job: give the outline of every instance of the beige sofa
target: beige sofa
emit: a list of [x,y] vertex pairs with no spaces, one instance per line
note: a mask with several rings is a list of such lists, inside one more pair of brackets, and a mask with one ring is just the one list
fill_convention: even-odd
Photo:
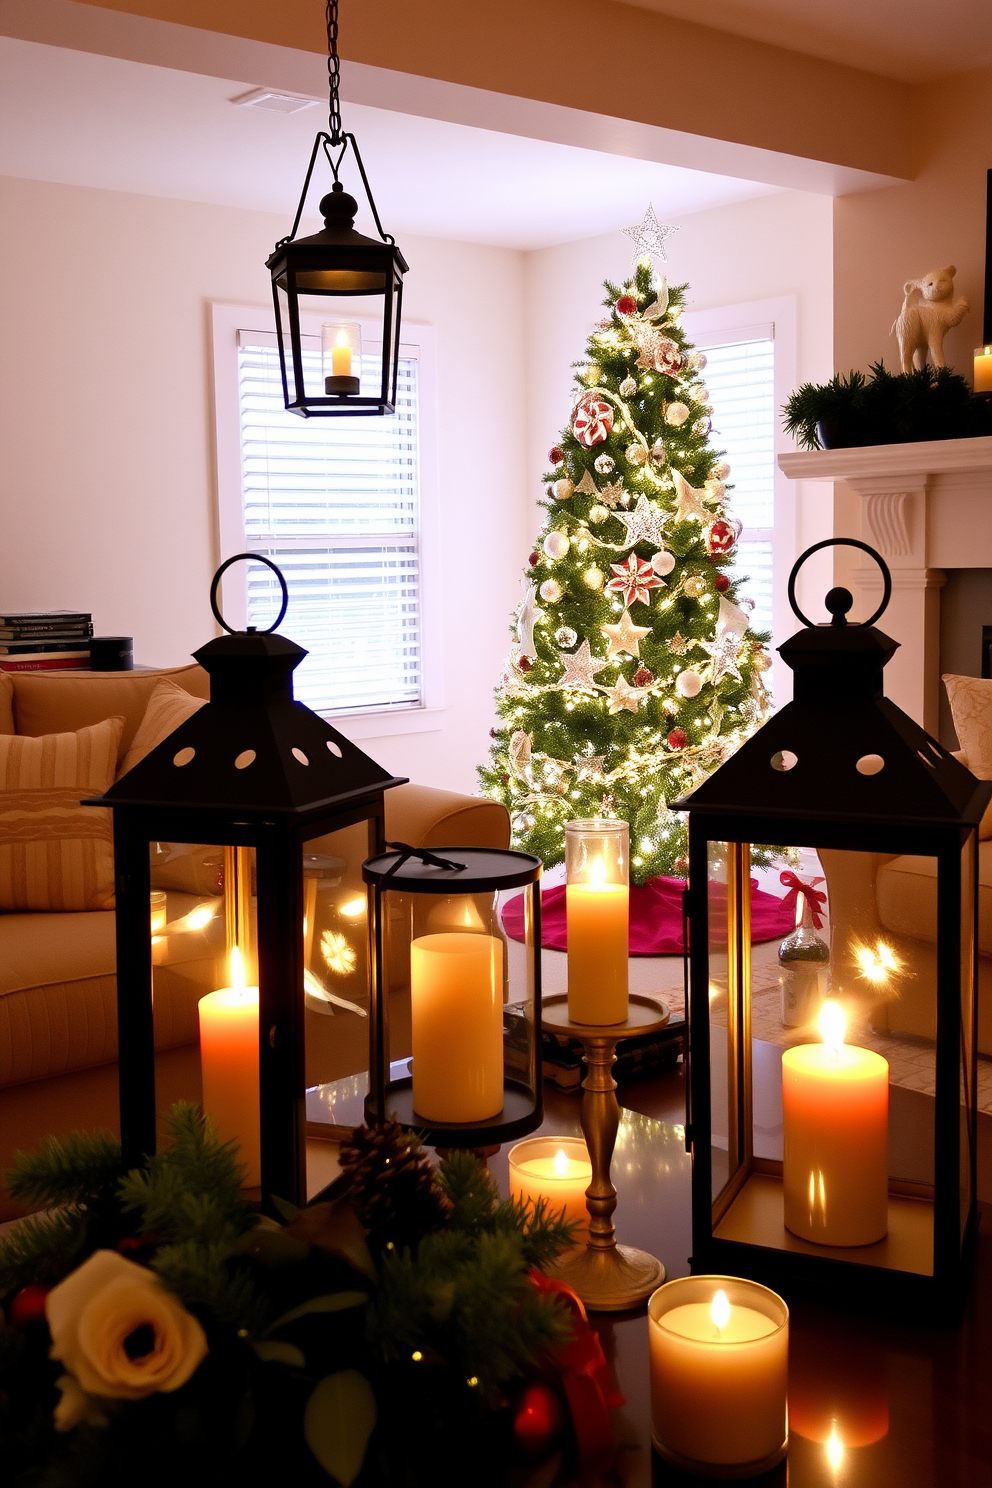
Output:
[[[0,913],[0,1091],[116,1062],[117,1052],[114,913],[106,911],[63,914]],[[156,684],[165,677],[197,697],[209,697],[209,677],[198,665],[169,670],[124,673],[10,674],[0,676],[0,733],[36,735],[77,730],[116,714],[125,716],[117,763],[125,756]],[[386,838],[424,846],[508,846],[509,818],[500,804],[451,792],[409,784],[386,792]],[[156,1046],[160,1051],[195,1044],[198,1036],[197,1001],[216,984],[217,954],[223,951],[223,915],[219,915],[209,933],[170,938],[167,963],[155,967]],[[204,888],[195,862],[179,860],[164,877],[170,923],[203,901]],[[315,1046],[327,1045],[333,1019],[317,1020]],[[72,1124],[88,1125],[85,1109]]]

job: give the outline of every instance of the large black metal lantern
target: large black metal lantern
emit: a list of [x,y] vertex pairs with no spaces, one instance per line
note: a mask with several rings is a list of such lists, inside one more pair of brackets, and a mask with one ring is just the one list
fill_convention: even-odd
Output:
[[[693,1162],[693,1269],[748,1276],[779,1288],[802,1285],[936,1315],[953,1313],[964,1294],[976,1231],[976,949],[978,826],[992,792],[883,694],[882,671],[898,644],[874,627],[892,588],[888,570],[874,550],[855,542],[878,562],[886,584],[882,605],[865,625],[847,624],[851,593],[835,588],[826,598],[833,623],[813,626],[795,605],[795,577],[806,556],[840,539],[810,547],[790,575],[789,598],[804,627],[779,649],[794,673],[794,697],[677,808],[689,812],[689,1050],[687,1139]],[[773,868],[753,868],[750,844],[771,848]]]
[[228,634],[212,640],[194,654],[210,676],[210,699],[99,799],[88,803],[112,808],[114,817],[121,1132],[128,1161],[156,1149],[155,1047],[183,1040],[164,1018],[200,1038],[204,1109],[219,1121],[222,1136],[238,1138],[251,1176],[265,1194],[306,1201],[305,1089],[327,1079],[365,1072],[368,1046],[368,966],[362,862],[383,846],[383,792],[403,782],[379,767],[341,733],[293,698],[292,674],[307,652],[274,631],[286,610],[286,586],[276,565],[284,606],[271,631],[230,632],[216,607],[217,586],[226,563],[215,577],[210,602]]
[[[362,869],[368,887],[372,965],[371,1050],[366,1117],[374,1123],[393,1117],[439,1147],[493,1147],[534,1130],[543,1120],[540,967],[540,858],[500,849],[453,848],[440,855],[393,844],[397,850],[371,858]],[[508,940],[500,915],[510,892],[523,889],[524,944]]]
[[[384,233],[354,135],[342,132],[339,101],[339,61],[337,53],[337,0],[328,3],[329,131],[317,134],[291,234],[278,242],[266,265],[271,274],[285,407],[301,416],[382,415],[395,412],[403,278],[409,267],[391,235]],[[317,159],[323,152],[334,177],[333,190],[320,201],[323,230],[305,238],[296,238]],[[356,199],[344,191],[338,173],[350,144],[379,236],[379,241],[355,232]],[[355,315],[372,316],[381,326],[381,344],[363,347],[361,329]],[[320,315],[308,331],[302,317]]]

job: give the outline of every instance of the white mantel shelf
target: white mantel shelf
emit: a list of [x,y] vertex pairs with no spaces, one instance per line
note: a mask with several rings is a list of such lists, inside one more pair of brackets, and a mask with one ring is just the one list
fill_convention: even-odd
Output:
[[[881,624],[901,645],[887,670],[886,692],[934,735],[938,728],[940,674],[939,594],[949,568],[992,568],[992,435],[973,438],[822,450],[781,455],[778,464],[788,479],[843,481],[860,497],[861,530],[835,534],[862,538],[884,556],[893,577],[892,599]],[[865,556],[851,576],[867,601],[881,591],[877,567]]]

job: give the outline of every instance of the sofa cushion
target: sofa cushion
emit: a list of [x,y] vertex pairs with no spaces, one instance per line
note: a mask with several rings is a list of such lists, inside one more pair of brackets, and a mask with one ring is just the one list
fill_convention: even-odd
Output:
[[510,839],[510,817],[502,804],[485,798],[472,798],[460,793],[413,784],[406,784],[385,792],[385,831],[387,840],[397,840],[425,847],[446,847],[469,846],[508,848]]
[[[880,925],[893,933],[937,944],[937,859],[930,856],[905,855],[887,862],[879,870],[875,881]],[[992,841],[979,843],[979,878],[978,941],[980,955],[992,957]]]
[[[962,751],[958,756],[970,771],[981,780],[992,780],[992,680],[946,673],[942,678],[949,700],[954,728]],[[983,815],[979,828],[980,841],[992,840],[992,802]]]
[[142,719],[118,771],[118,779],[139,763],[207,701],[201,697],[195,697],[172,681],[162,678],[155,687],[150,696]]
[[81,798],[102,794],[113,782],[123,720],[118,716],[76,731],[34,737],[0,736],[0,909],[19,911],[90,911],[114,907],[113,829],[110,811],[81,806]]
[[131,745],[145,712],[152,693],[163,678],[176,682],[193,695],[209,698],[209,677],[200,666],[193,665],[162,671],[43,673],[19,673],[13,675],[13,712],[16,734],[34,736],[87,726],[113,715],[120,715],[125,719],[118,750],[118,760],[122,759]]
[[12,735],[15,731],[13,712],[13,680],[9,673],[0,673],[0,735]]

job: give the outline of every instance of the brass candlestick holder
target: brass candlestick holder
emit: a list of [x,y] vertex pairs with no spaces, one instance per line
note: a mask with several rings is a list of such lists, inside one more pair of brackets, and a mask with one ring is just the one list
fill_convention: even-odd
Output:
[[627,1022],[599,1027],[569,1021],[567,996],[548,997],[543,1003],[542,1022],[544,1028],[580,1040],[587,1071],[582,1086],[580,1120],[592,1167],[592,1180],[585,1194],[590,1219],[588,1243],[558,1260],[556,1274],[576,1291],[588,1309],[599,1311],[619,1311],[637,1307],[666,1279],[664,1263],[644,1251],[617,1243],[613,1215],[617,1205],[617,1191],[611,1180],[611,1167],[620,1116],[612,1070],[619,1039],[654,1032],[667,1024],[670,1015],[664,1004],[634,993],[629,998]]

